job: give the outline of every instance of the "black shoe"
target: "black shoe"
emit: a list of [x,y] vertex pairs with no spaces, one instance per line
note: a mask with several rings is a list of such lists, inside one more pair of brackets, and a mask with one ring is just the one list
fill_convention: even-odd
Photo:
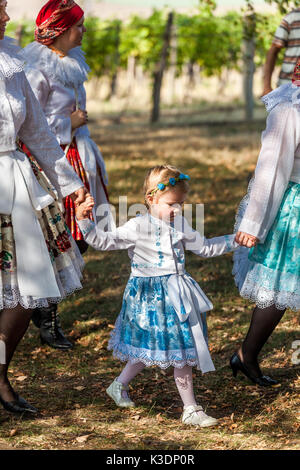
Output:
[[68,350],[73,348],[73,344],[65,337],[61,326],[59,317],[57,313],[57,305],[53,305],[49,307],[39,309],[40,323],[40,338],[42,344],[46,344],[53,348],[63,350]]
[[19,414],[21,413],[28,412],[34,414],[38,413],[38,410],[27,402],[26,400],[15,393],[15,400],[11,402],[8,402],[4,400],[0,397],[0,402],[6,411]]
[[242,362],[237,353],[234,353],[230,360],[230,366],[232,370],[234,378],[235,377],[237,376],[237,372],[239,371],[243,373],[254,383],[258,385],[266,387],[278,384],[278,381],[275,380],[267,376],[262,375],[258,377],[253,375]]

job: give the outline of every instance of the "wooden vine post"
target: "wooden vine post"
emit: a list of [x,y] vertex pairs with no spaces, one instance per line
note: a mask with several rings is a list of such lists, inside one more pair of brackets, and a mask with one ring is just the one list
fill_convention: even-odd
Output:
[[255,68],[255,62],[254,62],[256,43],[255,39],[256,27],[256,17],[253,6],[248,2],[248,7],[244,16],[243,35],[243,89],[245,105],[245,116],[246,120],[252,120],[254,113],[254,107],[253,84]]
[[160,116],[160,112],[161,90],[164,73],[167,65],[167,62],[170,46],[172,27],[174,19],[174,13],[170,11],[168,18],[165,30],[162,50],[160,59],[155,66],[154,75],[153,91],[152,100],[153,104],[152,107],[151,122],[153,123],[158,121]]

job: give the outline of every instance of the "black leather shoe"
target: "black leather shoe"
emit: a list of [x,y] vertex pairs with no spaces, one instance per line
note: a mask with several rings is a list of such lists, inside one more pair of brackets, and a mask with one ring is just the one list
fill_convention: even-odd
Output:
[[34,414],[38,413],[38,410],[27,402],[26,400],[15,393],[15,400],[11,402],[8,402],[4,400],[0,397],[0,402],[6,411],[19,414],[21,413],[28,412]]
[[[57,305],[52,305],[52,306],[45,308],[38,309],[40,321],[40,338],[42,344],[46,344],[53,348],[63,350],[67,350],[73,348],[73,344],[65,337],[63,331],[61,327],[60,319],[57,313]],[[34,324],[38,324],[38,320],[35,318]],[[37,315],[37,311],[35,311],[35,315]]]
[[258,377],[253,375],[242,362],[237,353],[234,353],[230,360],[230,366],[232,370],[234,378],[235,377],[237,376],[237,372],[240,371],[254,383],[258,385],[266,387],[278,384],[278,381],[275,380],[267,376],[262,375]]

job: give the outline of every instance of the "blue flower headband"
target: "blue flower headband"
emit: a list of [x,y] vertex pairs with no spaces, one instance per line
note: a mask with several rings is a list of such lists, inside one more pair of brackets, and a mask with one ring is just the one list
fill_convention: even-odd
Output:
[[177,177],[171,177],[167,183],[158,183],[156,188],[152,191],[151,191],[150,195],[153,196],[158,190],[163,191],[166,187],[171,186],[175,186],[176,183],[180,181],[186,180],[190,180],[190,176],[182,173]]

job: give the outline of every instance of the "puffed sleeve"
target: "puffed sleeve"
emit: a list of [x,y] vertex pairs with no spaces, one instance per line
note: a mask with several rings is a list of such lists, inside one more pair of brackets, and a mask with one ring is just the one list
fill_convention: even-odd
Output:
[[[45,110],[51,90],[51,86],[47,78],[42,71],[39,70],[32,67],[27,67],[25,72],[28,80],[33,91],[44,111]],[[70,117],[63,116],[55,114],[50,115],[46,117],[49,127],[56,137],[60,145],[67,144],[71,143],[72,137],[72,125]]]
[[234,241],[235,235],[233,234],[216,237],[208,239],[192,228],[189,224],[185,218],[183,218],[183,232],[184,236],[183,240],[184,248],[187,250],[191,251],[197,255],[204,258],[209,258],[219,256],[233,251],[240,246]]
[[131,248],[135,245],[137,238],[137,233],[135,219],[132,219],[123,225],[110,232],[105,232],[99,228],[96,224],[89,219],[84,219],[82,221],[77,220],[80,230],[83,235],[86,242],[95,249],[101,251],[107,251],[127,249]]
[[32,67],[26,66],[25,73],[27,78],[34,93],[42,108],[45,109],[49,96],[51,90],[49,82],[43,72],[38,69]]
[[26,117],[23,124],[20,129],[18,135],[36,159],[57,191],[60,197],[65,197],[83,186],[82,180],[80,180],[67,160],[53,133],[49,129],[44,113],[31,88],[25,74],[21,73],[21,84],[26,102]]
[[290,178],[294,164],[295,152],[298,146],[300,138],[300,124],[299,113],[295,107],[291,104],[281,104],[272,110],[268,116],[266,129],[262,135],[262,144],[256,168],[252,189],[251,189],[249,202],[238,230],[257,237],[263,243],[271,226],[274,221]]

